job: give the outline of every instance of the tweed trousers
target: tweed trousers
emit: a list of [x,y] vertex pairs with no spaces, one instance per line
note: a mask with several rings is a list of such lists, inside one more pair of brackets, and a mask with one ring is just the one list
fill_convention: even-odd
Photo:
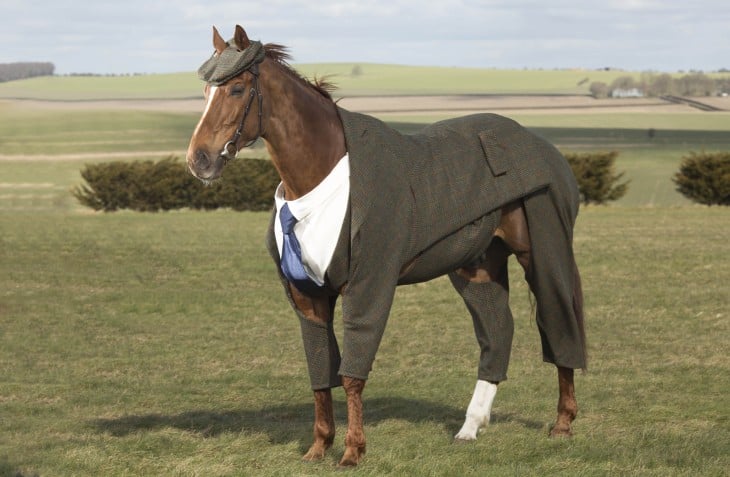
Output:
[[[425,281],[454,271],[476,260],[489,245],[500,218],[500,206],[524,197],[532,241],[546,241],[532,252],[545,253],[546,260],[571,260],[557,271],[562,297],[558,302],[538,299],[538,315],[545,359],[580,365],[572,350],[576,340],[564,339],[563,326],[578,330],[572,310],[563,321],[552,318],[566,310],[564,304],[572,301],[572,227],[577,211],[577,186],[565,159],[554,147],[507,118],[491,114],[474,115],[433,124],[416,135],[403,135],[374,118],[340,109],[351,168],[349,208],[325,281],[332,308],[339,292],[342,298],[343,338],[342,355],[331,324],[319,324],[306,319],[298,309],[312,389],[321,389],[339,385],[343,375],[367,380],[386,324],[397,285]],[[512,333],[512,318],[506,303],[506,273],[489,289],[461,282],[452,275],[452,283],[463,296],[479,295],[485,304],[471,309],[482,354],[479,374],[497,382],[505,378]],[[556,234],[554,223],[541,227],[542,215],[549,208],[561,211]],[[543,277],[542,263],[531,267],[541,288],[549,291],[551,276]],[[279,264],[272,219],[267,242],[272,258]],[[280,275],[290,302],[294,305],[284,276]],[[568,199],[569,205],[542,204]],[[554,251],[567,244],[568,254]],[[583,346],[577,332],[578,347]]]

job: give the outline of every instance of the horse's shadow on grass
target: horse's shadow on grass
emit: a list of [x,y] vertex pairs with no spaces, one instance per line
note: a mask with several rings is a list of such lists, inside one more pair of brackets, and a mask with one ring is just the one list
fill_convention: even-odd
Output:
[[[117,418],[92,420],[90,424],[99,431],[120,437],[139,432],[165,428],[173,428],[197,434],[204,438],[215,437],[224,433],[237,433],[266,434],[272,444],[283,444],[299,440],[301,450],[305,450],[312,440],[313,403],[299,403],[264,407],[256,409],[244,409],[224,411],[198,410],[170,415],[160,414],[130,415]],[[432,422],[442,424],[447,432],[453,435],[459,428],[463,421],[465,410],[441,404],[420,400],[400,398],[375,398],[366,401],[364,407],[364,420],[366,425],[376,425],[387,420],[402,420],[414,423]],[[493,414],[491,420],[492,424],[515,422],[531,429],[542,429],[545,423],[524,419],[511,414]],[[337,425],[344,425],[346,421],[346,404],[340,400],[334,402]]]

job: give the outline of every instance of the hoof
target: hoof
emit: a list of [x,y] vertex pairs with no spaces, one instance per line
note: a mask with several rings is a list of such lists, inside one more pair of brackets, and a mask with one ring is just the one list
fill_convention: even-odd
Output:
[[315,462],[323,459],[325,455],[326,449],[319,446],[313,445],[309,450],[302,458],[303,461],[308,462]]
[[345,469],[352,468],[357,466],[364,456],[365,452],[365,448],[347,447],[341,460],[338,465],[338,469]]
[[463,442],[475,441],[481,429],[483,429],[486,424],[485,422],[474,422],[467,420],[459,431],[454,437],[454,441],[465,441]]
[[452,442],[456,445],[465,445],[470,444],[476,441],[476,439],[474,438],[467,438],[456,436]]
[[551,428],[549,435],[550,438],[569,438],[573,435],[571,427],[566,428],[562,427],[556,427]]
[[307,462],[316,462],[321,460],[325,457],[323,452],[319,453],[314,453],[310,451],[311,452],[307,452],[302,458],[302,461]]

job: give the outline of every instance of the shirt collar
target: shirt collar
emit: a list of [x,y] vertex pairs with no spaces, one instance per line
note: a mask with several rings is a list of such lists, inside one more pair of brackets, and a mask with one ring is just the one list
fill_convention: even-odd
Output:
[[278,212],[285,203],[287,203],[292,214],[298,221],[302,220],[329,200],[338,189],[345,183],[349,181],[349,157],[347,152],[338,162],[331,172],[311,191],[296,200],[290,201],[285,200],[283,183],[280,183],[275,192],[275,201]]

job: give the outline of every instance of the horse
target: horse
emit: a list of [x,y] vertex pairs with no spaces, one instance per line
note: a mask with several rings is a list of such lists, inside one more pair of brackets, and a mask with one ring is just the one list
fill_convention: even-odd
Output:
[[[585,369],[587,364],[581,282],[572,247],[573,228],[578,211],[579,197],[575,179],[565,159],[553,146],[506,117],[484,113],[438,122],[413,135],[401,134],[373,117],[344,110],[334,102],[328,81],[306,79],[289,66],[286,46],[253,42],[239,24],[232,39],[226,42],[213,27],[213,54],[197,71],[205,83],[205,109],[191,137],[186,156],[189,172],[206,183],[217,179],[239,150],[261,138],[281,179],[266,241],[286,295],[300,323],[314,401],[313,443],[302,459],[309,461],[321,460],[335,439],[332,388],[342,386],[346,395],[347,429],[341,467],[357,466],[366,452],[362,395],[388,316],[396,287],[447,275],[471,314],[480,351],[477,382],[456,441],[472,441],[488,422],[499,382],[505,380],[514,326],[508,302],[507,258],[515,254],[534,297],[544,360],[557,366],[559,396],[556,417],[549,436],[569,436],[578,410],[574,386],[574,369]],[[343,343],[342,354],[332,329],[336,300],[342,299]]]

